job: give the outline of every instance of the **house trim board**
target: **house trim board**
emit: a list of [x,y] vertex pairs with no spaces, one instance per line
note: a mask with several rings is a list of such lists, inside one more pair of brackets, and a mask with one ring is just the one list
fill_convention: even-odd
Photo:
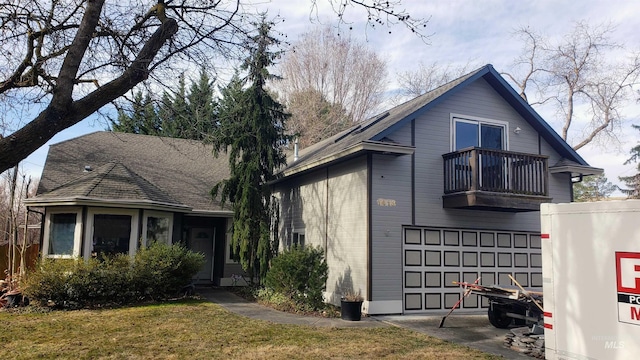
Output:
[[372,181],[373,173],[373,155],[368,153],[367,158],[367,228],[367,296],[366,300],[371,301],[372,299],[372,291],[373,287],[372,280],[372,273],[373,269],[372,264],[372,251],[373,241],[372,236],[373,232],[372,225],[372,195],[373,179]]
[[363,141],[336,153],[305,164],[299,167],[294,167],[283,171],[283,178],[282,178],[271,183],[272,185],[277,182],[296,174],[300,174],[318,167],[322,165],[328,165],[337,161],[343,161],[359,155],[365,152],[377,152],[401,155],[412,155],[415,149],[411,146],[402,145],[396,144],[384,143],[377,141]]
[[[410,172],[411,180],[411,224],[415,224],[416,220],[416,204],[415,200],[416,182],[415,175],[416,157],[414,152],[411,156],[411,174]],[[411,122],[411,146],[415,147],[416,143],[415,142],[415,118]]]
[[402,300],[388,300],[384,301],[363,301],[363,311],[369,315],[388,314],[402,314],[402,309],[403,307]]
[[73,197],[69,198],[58,198],[50,200],[42,199],[25,200],[25,203],[29,206],[80,206],[80,205],[101,207],[122,208],[143,208],[152,210],[169,211],[189,212],[193,209],[191,207],[179,204],[174,204],[162,203],[146,200],[135,200],[109,199],[85,197]]

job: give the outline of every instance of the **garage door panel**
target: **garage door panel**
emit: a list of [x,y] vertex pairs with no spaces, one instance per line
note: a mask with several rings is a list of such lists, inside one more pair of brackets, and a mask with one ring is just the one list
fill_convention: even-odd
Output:
[[[524,286],[534,290],[542,286],[540,243],[540,235],[535,233],[480,230],[406,227],[404,231],[403,248],[403,275],[404,313],[440,313],[452,307],[461,297],[461,288],[453,283],[459,281],[473,283],[479,276],[481,285],[513,286],[509,274]],[[473,295],[462,301],[462,309],[483,311],[490,305],[486,298]]]

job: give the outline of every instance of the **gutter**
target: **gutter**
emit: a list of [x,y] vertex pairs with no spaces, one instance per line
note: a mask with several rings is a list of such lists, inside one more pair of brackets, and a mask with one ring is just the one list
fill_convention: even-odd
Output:
[[103,199],[88,197],[70,197],[66,198],[63,197],[51,199],[33,198],[24,200],[24,203],[28,206],[36,206],[40,207],[51,206],[91,206],[110,207],[133,208],[142,208],[158,210],[165,210],[183,212],[189,212],[193,209],[187,205],[158,202],[149,200],[133,200],[111,199]]
[[280,181],[284,178],[297,174],[308,171],[314,168],[363,153],[368,152],[373,152],[391,155],[410,155],[414,153],[416,147],[412,146],[402,145],[376,141],[363,141],[343,150],[321,158],[314,161],[307,162],[299,166],[292,167],[281,172],[282,178],[279,179],[272,182],[272,184]]

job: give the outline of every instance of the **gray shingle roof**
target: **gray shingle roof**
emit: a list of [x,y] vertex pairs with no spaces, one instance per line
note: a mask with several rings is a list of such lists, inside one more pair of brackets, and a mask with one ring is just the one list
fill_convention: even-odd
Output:
[[[151,202],[191,207],[196,211],[224,211],[218,201],[212,201],[209,191],[219,181],[229,176],[227,158],[223,153],[217,158],[213,157],[212,148],[197,141],[153,136],[108,132],[97,132],[51,145],[36,196],[32,201],[51,201],[57,198],[87,198],[108,200],[124,200],[143,203]],[[93,168],[92,172],[84,172],[85,166]]]

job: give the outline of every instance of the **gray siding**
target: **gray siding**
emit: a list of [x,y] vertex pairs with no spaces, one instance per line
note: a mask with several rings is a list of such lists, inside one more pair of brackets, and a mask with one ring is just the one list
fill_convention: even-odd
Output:
[[327,282],[327,291],[330,295],[332,302],[338,303],[340,294],[348,290],[359,292],[367,299],[367,250],[368,246],[367,169],[366,156],[331,167],[329,171],[329,186],[327,258],[327,263],[329,267],[329,276]]
[[280,220],[280,241],[283,246],[291,237],[293,232],[304,232],[306,244],[313,246],[320,246],[324,247],[326,219],[326,171],[322,170],[296,179],[286,188],[282,188],[278,190],[278,196],[282,213]]
[[[416,221],[414,225],[519,231],[539,231],[539,213],[504,213],[488,211],[453,209],[442,208],[443,182],[443,165],[442,155],[451,151],[451,114],[463,115],[508,122],[507,136],[509,151],[538,154],[540,148],[550,151],[549,147],[542,144],[536,131],[500,96],[483,80],[478,80],[416,119],[415,132],[416,143],[415,158],[415,197]],[[566,198],[563,192],[568,191],[568,185],[563,184],[561,175],[550,182],[550,191],[555,197]],[[518,126],[522,131],[518,134],[512,132]]]
[[392,156],[374,155],[372,166],[372,197],[371,201],[372,215],[371,237],[372,285],[372,300],[397,300],[402,291],[402,254],[401,250],[403,236],[402,231],[402,225],[410,224],[412,204],[411,193],[411,156],[407,155],[398,157]]
[[280,223],[280,238],[281,246],[292,232],[304,229],[306,246],[320,246],[326,250],[326,259],[329,270],[326,290],[329,302],[339,303],[340,295],[346,290],[359,291],[365,298],[367,287],[367,216],[367,169],[366,156],[320,170],[307,175],[290,180],[275,189],[275,195],[280,201],[281,216]]

